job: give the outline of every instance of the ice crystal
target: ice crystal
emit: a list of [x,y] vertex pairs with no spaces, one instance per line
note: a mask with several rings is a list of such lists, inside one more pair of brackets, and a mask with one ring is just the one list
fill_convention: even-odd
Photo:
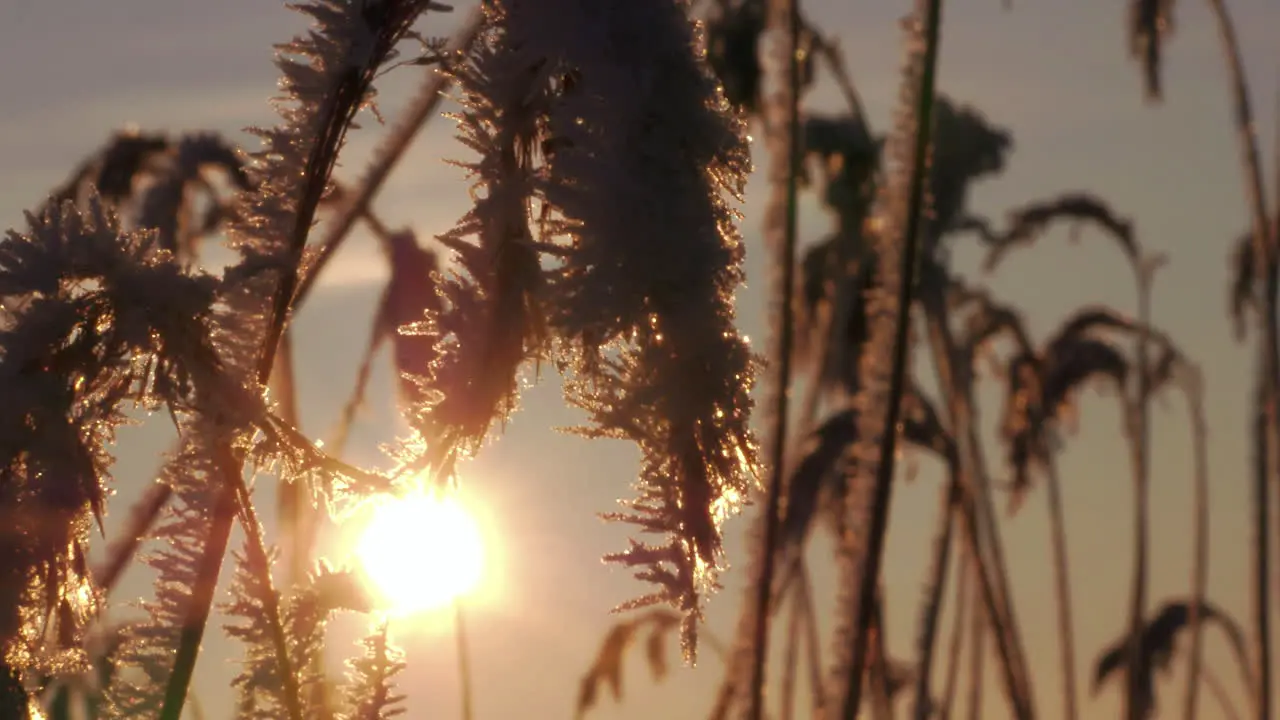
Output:
[[627,513],[611,515],[667,537],[661,545],[637,545],[609,558],[639,568],[639,576],[662,586],[647,600],[667,601],[684,611],[690,652],[701,590],[714,587],[722,521],[745,495],[755,469],[755,445],[747,426],[752,360],[746,341],[735,331],[732,294],[742,280],[742,248],[729,198],[740,198],[749,164],[743,122],[733,114],[705,64],[686,1],[614,2],[501,0],[486,6],[487,25],[457,76],[463,93],[459,139],[480,157],[465,165],[476,182],[474,209],[442,240],[454,250],[458,271],[443,282],[444,309],[420,328],[439,337],[441,355],[426,384],[445,399],[420,414],[421,440],[446,475],[455,456],[475,448],[490,426],[513,410],[520,369],[552,347],[557,365],[570,373],[568,399],[589,411],[593,424],[586,434],[632,439],[645,453],[639,495]]
[[560,46],[561,89],[548,121],[550,156],[539,186],[555,214],[552,230],[567,238],[568,251],[550,279],[555,306],[550,316],[558,335],[574,351],[569,399],[588,410],[598,434],[629,439],[639,444],[644,455],[639,480],[640,498],[627,503],[631,512],[609,516],[667,536],[662,545],[637,544],[608,558],[640,569],[637,576],[661,586],[649,599],[669,602],[686,614],[684,641],[687,656],[692,660],[701,591],[715,587],[722,518],[732,510],[728,501],[745,496],[755,473],[755,443],[747,424],[753,363],[746,340],[735,331],[732,293],[742,281],[742,246],[727,198],[740,198],[749,166],[744,124],[731,110],[706,65],[686,2],[670,0],[646,3],[567,3],[561,31],[575,39]]

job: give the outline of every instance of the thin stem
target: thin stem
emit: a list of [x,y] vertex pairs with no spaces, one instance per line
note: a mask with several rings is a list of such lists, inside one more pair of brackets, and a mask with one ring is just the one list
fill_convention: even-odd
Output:
[[251,498],[243,479],[234,486],[240,510],[239,516],[247,539],[246,546],[251,566],[269,569],[260,580],[263,584],[263,606],[282,681],[285,706],[290,720],[304,720],[298,678],[290,657],[288,640],[281,618],[279,595],[273,585],[269,570],[271,563],[266,551],[266,546]]
[[[307,511],[311,509],[302,484],[282,481],[277,489],[278,515],[285,550],[286,582],[290,585],[300,582],[306,575],[310,552],[309,546],[308,527],[312,518]],[[272,387],[283,420],[293,427],[300,429],[294,369],[292,333],[286,330],[282,336],[271,380]]]
[[845,101],[854,117],[867,122],[860,98],[847,70],[843,55],[836,41],[819,37],[814,48],[825,60],[835,79]]
[[171,486],[162,482],[156,482],[147,488],[143,495],[130,510],[128,520],[118,539],[109,546],[106,558],[93,571],[94,583],[105,594],[109,594],[115,586],[123,572],[141,544],[147,531],[159,516],[172,494]]
[[807,565],[801,564],[798,570],[796,589],[797,597],[796,602],[802,605],[804,610],[808,667],[814,717],[821,717],[825,703],[824,690],[821,675],[822,671],[821,652],[816,610],[813,599],[812,586]]
[[1132,579],[1126,673],[1127,682],[1126,717],[1130,720],[1145,720],[1151,712],[1150,704],[1147,659],[1142,645],[1145,622],[1148,553],[1149,443],[1148,407],[1150,391],[1148,348],[1150,309],[1150,277],[1139,262],[1137,267],[1139,296],[1139,333],[1137,353],[1138,376],[1136,396],[1127,409],[1135,495],[1134,502],[1134,567]]
[[[201,557],[187,620],[182,629],[173,671],[167,685],[160,720],[180,720],[206,625],[210,614],[222,563],[238,507],[248,539],[247,548],[258,567],[270,567],[261,533],[243,477],[242,464],[226,442],[219,441],[214,449],[214,461],[224,483],[215,506],[209,534],[209,540]],[[285,708],[290,720],[304,720],[297,683],[288,654],[288,646],[280,616],[277,595],[268,576],[265,580],[264,610],[282,679]]]
[[970,587],[974,568],[966,553],[960,556],[956,573],[957,579],[955,587],[955,612],[948,652],[948,662],[943,695],[940,705],[939,720],[949,720],[956,695],[959,673],[961,652],[964,638],[964,628],[969,619],[968,608],[971,595],[977,596],[977,586]]
[[[1280,92],[1276,98],[1276,122],[1273,139],[1273,188],[1270,243],[1271,254],[1264,291],[1266,296],[1263,306],[1269,331],[1274,332],[1280,320],[1280,311],[1277,307],[1277,295],[1280,290],[1280,198]],[[1277,408],[1280,404],[1280,380],[1273,380],[1267,391],[1271,399],[1268,420],[1272,425],[1269,437],[1272,442],[1269,455],[1271,462],[1269,480],[1272,489],[1269,498],[1273,512],[1276,498],[1280,496],[1280,417]],[[1262,335],[1266,340],[1273,372],[1270,377],[1275,379],[1280,370],[1280,337]],[[1270,600],[1274,603],[1280,596],[1280,567],[1269,568],[1273,584]],[[1269,528],[1263,535],[1274,542],[1280,542],[1280,534]],[[1271,524],[1277,520],[1273,513],[1268,519]],[[1273,546],[1271,552],[1275,553],[1280,549]],[[1268,210],[1265,205],[1262,209],[1265,216]],[[1263,192],[1260,185],[1257,192]],[[1255,271],[1257,258],[1255,253]]]
[[[968,358],[962,360],[963,379],[956,392],[957,427],[964,427],[961,461],[966,457],[973,476],[971,487],[973,492],[972,529],[983,578],[988,578],[993,599],[988,601],[989,616],[987,628],[995,634],[1004,672],[1013,684],[1009,686],[1016,716],[1029,719],[1034,716],[1034,695],[1031,683],[1032,675],[1021,638],[1010,586],[1010,575],[1005,561],[990,481],[978,435],[979,423],[973,401],[973,373]],[[989,561],[982,556],[983,538],[990,553]],[[955,348],[948,329],[946,347]]]
[[890,671],[886,639],[887,625],[885,615],[883,579],[877,585],[872,621],[870,626],[868,654],[869,658],[867,678],[870,697],[871,715],[872,720],[892,720],[893,713],[889,696],[889,675]]
[[927,720],[932,712],[931,680],[938,630],[951,555],[954,515],[957,511],[962,489],[958,468],[953,463],[950,469],[950,477],[943,490],[937,534],[934,539],[933,552],[926,588],[926,599],[922,614],[921,628],[917,646],[918,658],[915,671],[916,675],[914,704],[912,715],[917,720]]
[[326,105],[325,122],[302,171],[306,179],[299,197],[293,226],[286,250],[290,259],[275,290],[268,316],[268,322],[255,374],[259,383],[265,385],[269,380],[283,332],[289,321],[290,310],[295,304],[303,255],[316,215],[345,134],[364,96],[365,85],[353,69],[350,75],[338,83]]
[[[978,583],[976,587],[981,604],[978,608],[985,613],[985,621],[981,626],[981,642],[986,643],[989,637],[994,637],[1003,682],[1016,719],[1025,720],[1033,715],[1030,706],[1030,695],[1022,678],[1026,676],[1025,662],[1014,644],[1015,630],[1015,621],[1010,615],[1010,606],[1000,593],[1000,587],[992,580],[992,576],[1000,577],[1004,574],[997,568],[988,568],[989,562],[981,555],[982,539],[981,510],[975,498],[969,497],[963,512],[964,529],[970,548],[970,559]],[[971,642],[978,640],[976,634]]]
[[[321,519],[303,483],[280,481],[277,490],[278,513],[287,569],[286,586],[296,586],[305,580],[308,574],[312,551]],[[292,427],[301,428],[298,406],[292,332],[287,329],[282,336],[272,378],[282,419]],[[322,653],[313,653],[306,671],[319,682],[314,683],[313,700],[320,718],[331,718],[333,714],[329,697],[325,690],[327,682]],[[256,555],[264,552],[263,542],[257,538],[251,542],[251,551]],[[287,646],[281,644],[276,649],[283,663],[288,663]],[[278,605],[276,593],[272,592],[268,601]],[[279,617],[277,610],[268,613],[268,617]],[[245,503],[247,509],[252,512],[252,503]],[[257,522],[252,521],[253,528],[257,530]],[[277,626],[273,624],[273,637]],[[279,642],[284,637],[281,632]]]
[[[336,85],[319,114],[325,122],[301,171],[304,177],[286,250],[292,261],[285,269],[271,300],[266,331],[260,346],[254,377],[259,386],[268,384],[293,301],[302,257],[312,224],[346,132],[365,94],[367,81],[359,70],[353,68]],[[199,574],[180,640],[159,720],[180,720],[187,693],[211,607],[236,510],[240,501],[249,502],[243,479],[243,463],[226,439],[220,439],[214,451],[223,486],[211,520],[209,537],[199,563]],[[281,672],[285,677],[286,707],[291,720],[303,720],[294,676],[290,669],[286,648],[280,647],[283,630],[278,613],[268,613],[267,620],[276,643]],[[246,518],[252,507],[240,507]],[[251,550],[265,555],[265,548],[258,547]]]
[[[237,500],[234,483],[225,482],[218,495],[210,526],[208,540],[199,561],[196,580],[191,589],[191,603],[181,631],[172,671],[166,687],[160,720],[180,720],[206,625],[209,617],[221,567],[234,521]],[[220,443],[214,450],[214,459],[226,479],[240,473],[239,462],[233,457],[228,444]]]
[[785,121],[776,130],[781,136],[775,150],[783,155],[775,160],[785,177],[773,177],[773,183],[784,183],[781,201],[783,217],[781,237],[772,237],[775,268],[780,277],[775,280],[774,292],[776,339],[774,346],[775,375],[772,384],[772,412],[768,452],[769,474],[762,543],[761,569],[756,581],[755,608],[747,717],[753,720],[762,719],[770,615],[769,604],[776,564],[776,543],[779,532],[781,499],[785,468],[794,324],[791,300],[794,294],[796,242],[798,215],[798,183],[801,170],[799,114],[800,60],[798,55],[801,27],[799,0],[772,0],[770,21],[784,40],[781,48],[786,64],[785,81],[776,89],[779,103],[785,103]]
[[916,124],[901,257],[899,290],[897,300],[893,351],[885,420],[882,431],[870,522],[857,607],[859,615],[855,629],[851,660],[845,682],[848,689],[841,715],[846,720],[855,720],[859,709],[866,650],[866,630],[873,618],[875,595],[880,572],[892,492],[898,423],[902,396],[905,389],[909,322],[919,258],[919,239],[925,194],[930,141],[932,132],[935,90],[935,76],[940,39],[942,0],[921,0],[922,12],[918,18],[923,33],[924,51],[920,64],[919,87],[916,95],[915,120]]
[[1194,495],[1195,499],[1194,542],[1194,559],[1192,571],[1192,605],[1188,622],[1191,641],[1187,687],[1184,702],[1184,720],[1195,720],[1198,712],[1198,684],[1202,673],[1203,615],[1202,609],[1206,600],[1207,577],[1209,558],[1209,508],[1210,500],[1208,480],[1207,425],[1204,415],[1202,392],[1202,380],[1198,369],[1193,369],[1187,394],[1192,427],[1192,437],[1194,457]]
[[455,619],[455,633],[457,648],[457,660],[461,699],[461,710],[462,720],[473,720],[472,688],[468,646],[464,618],[464,611],[460,599],[454,599]]
[[[962,500],[962,529],[977,582],[976,590],[987,615],[986,629],[994,636],[1004,686],[1016,717],[1025,720],[1033,715],[1029,685],[1023,680],[1027,675],[1025,656],[1021,653],[1016,624],[1008,594],[1007,573],[999,559],[1000,540],[995,524],[990,485],[976,435],[976,421],[972,407],[972,373],[966,358],[959,352],[948,321],[947,305],[941,289],[947,284],[940,280],[924,283],[928,290],[922,295],[934,362],[943,391],[949,399],[948,407],[955,432],[965,490]],[[988,560],[983,552],[984,543],[991,544],[993,560]]]
[[[319,242],[317,255],[310,269],[297,285],[295,304],[300,304],[310,293],[321,271],[340,247],[358,220],[367,215],[371,203],[389,177],[394,168],[418,134],[433,116],[453,80],[449,74],[432,67],[416,96],[410,102],[389,134],[374,154],[374,161],[366,171],[363,180],[354,191],[346,196],[336,214],[331,218],[323,236]],[[474,42],[483,26],[484,18],[483,7],[477,7],[450,41],[448,53],[465,52]]]
[[792,591],[791,596],[791,611],[788,619],[780,695],[781,705],[778,716],[782,720],[792,720],[794,714],[795,692],[800,650],[802,623],[806,622],[802,600],[798,591]]
[[1266,387],[1270,382],[1264,378],[1259,378],[1255,400],[1254,443],[1260,457],[1255,457],[1255,474],[1252,486],[1254,567],[1253,578],[1254,583],[1253,606],[1255,625],[1253,634],[1255,655],[1253,675],[1256,681],[1254,703],[1255,716],[1260,720],[1267,720],[1270,715],[1271,694],[1270,685],[1270,639],[1268,571],[1269,565],[1269,535],[1268,531],[1269,497],[1268,487],[1269,473],[1273,466],[1263,452],[1269,452],[1270,441],[1268,433]]
[[[986,617],[979,606],[975,604],[971,623],[970,638],[970,684],[968,693],[967,716],[968,720],[982,720],[982,704],[986,638],[990,628],[989,623],[985,622]],[[982,572],[976,563],[973,567],[974,572]]]
[[1221,708],[1227,720],[1240,720],[1240,716],[1230,696],[1220,678],[1210,669],[1205,669],[1203,673],[1202,678]]
[[1074,720],[1078,717],[1077,702],[1078,695],[1076,669],[1071,585],[1069,577],[1069,561],[1067,549],[1067,534],[1064,509],[1061,492],[1061,481],[1057,471],[1056,461],[1050,459],[1047,466],[1047,490],[1052,538],[1061,658],[1063,677],[1064,713],[1067,720]]
[[1217,24],[1227,64],[1246,195],[1252,222],[1255,281],[1254,292],[1262,296],[1258,298],[1259,348],[1258,378],[1255,401],[1256,424],[1259,428],[1255,435],[1255,474],[1253,491],[1254,515],[1253,610],[1254,614],[1257,691],[1255,709],[1258,720],[1270,720],[1272,707],[1269,575],[1269,485],[1280,469],[1280,385],[1280,339],[1277,335],[1277,323],[1280,319],[1277,309],[1277,247],[1280,237],[1268,237],[1269,215],[1265,198],[1259,149],[1239,42],[1225,0],[1207,0]]

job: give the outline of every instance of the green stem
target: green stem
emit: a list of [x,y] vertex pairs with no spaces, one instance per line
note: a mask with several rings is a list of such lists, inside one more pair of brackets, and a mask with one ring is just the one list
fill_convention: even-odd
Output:
[[[234,483],[225,481],[220,489],[214,509],[207,542],[197,568],[197,578],[193,586],[188,613],[181,631],[172,671],[166,688],[159,720],[180,720],[194,670],[198,653],[210,613],[221,567],[234,521],[237,500]],[[239,464],[231,454],[229,446],[219,443],[214,458],[219,470],[228,478],[240,472]]]
[[[268,324],[255,370],[255,379],[260,386],[268,383],[293,301],[303,249],[344,134],[364,94],[364,89],[346,77],[328,103],[324,128],[302,170],[304,177],[287,249],[293,261],[286,270],[272,297]],[[209,538],[199,562],[199,575],[181,635],[170,679],[167,685],[160,720],[179,720],[199,652],[199,647],[210,612],[231,530],[240,501],[248,502],[248,494],[244,491],[243,464],[225,438],[220,438],[214,451],[222,487],[211,521]],[[303,720],[296,691],[296,679],[288,669],[288,656],[277,646],[282,675],[286,675],[286,705],[291,720]],[[267,618],[274,638],[283,637],[283,631],[278,613]],[[251,507],[238,508],[248,513]],[[295,692],[289,695],[290,684]]]
[[918,18],[923,30],[924,42],[915,112],[916,127],[901,257],[899,290],[897,300],[892,363],[885,420],[882,432],[870,523],[857,605],[859,616],[855,630],[851,661],[844,681],[847,689],[841,715],[845,720],[855,720],[859,709],[866,652],[866,630],[873,618],[877,582],[879,578],[890,506],[900,404],[905,388],[909,321],[917,272],[921,230],[934,106],[936,69],[939,46],[942,0],[920,0],[924,11]]

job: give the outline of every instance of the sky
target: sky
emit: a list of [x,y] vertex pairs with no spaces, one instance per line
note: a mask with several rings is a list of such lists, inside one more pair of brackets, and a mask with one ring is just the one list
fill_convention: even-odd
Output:
[[[939,87],[1011,131],[1016,145],[1004,173],[974,188],[970,209],[999,221],[1013,205],[1080,189],[1100,195],[1135,222],[1142,244],[1171,258],[1156,282],[1154,319],[1200,365],[1207,379],[1212,485],[1210,598],[1244,623],[1250,617],[1247,424],[1253,353],[1234,341],[1226,312],[1229,244],[1248,224],[1217,27],[1202,3],[1178,3],[1176,32],[1166,51],[1164,104],[1143,103],[1140,68],[1128,58],[1124,3],[1051,3],[954,0],[946,4]],[[305,18],[262,0],[119,0],[115,2],[7,0],[0,13],[0,224],[11,228],[114,130],[132,122],[144,130],[215,130],[245,144],[244,126],[276,122],[267,104],[277,80],[269,48],[304,29]],[[463,498],[479,515],[494,563],[467,614],[478,718],[570,716],[580,677],[613,619],[608,609],[645,591],[627,572],[600,564],[601,554],[624,547],[627,530],[596,519],[630,493],[638,453],[623,443],[589,442],[555,432],[581,419],[563,406],[555,378],[545,374],[501,436],[465,472]],[[1080,405],[1081,424],[1060,459],[1069,529],[1079,675],[1087,695],[1093,657],[1124,628],[1130,567],[1131,490],[1116,401],[1106,393],[1089,392]],[[385,268],[374,243],[360,230],[295,322],[303,430],[317,438],[330,431],[352,381]],[[977,272],[977,253],[961,248],[956,261],[963,273],[1024,308],[1037,338],[1081,304],[1107,304],[1132,313],[1135,295],[1128,269],[1112,246],[1086,231],[1075,245],[1061,229],[987,278]],[[1153,428],[1151,601],[1187,594],[1190,585],[1191,461],[1184,403],[1172,396],[1157,404]],[[1037,490],[1019,515],[1002,519],[1002,533],[1042,718],[1060,718],[1058,658],[1045,496]],[[903,60],[896,23],[910,2],[808,0],[805,10],[822,32],[839,40],[875,128],[886,130]],[[913,481],[897,484],[885,565],[890,653],[909,660],[942,473],[922,458]],[[427,129],[374,205],[386,223],[411,226],[423,239],[448,229],[466,211],[466,182],[444,159],[467,157],[442,118]],[[699,667],[652,681],[638,651],[631,656],[621,705],[606,697],[594,718],[704,718],[722,670],[713,653],[704,651]],[[392,627],[410,662],[401,684],[411,695],[412,718],[459,717],[453,646],[448,615]],[[1232,0],[1272,195],[1279,59],[1273,51],[1280,6],[1266,0]],[[742,329],[759,342],[766,337],[762,234],[763,172],[755,172],[743,210],[748,282],[738,299]],[[121,434],[108,536],[154,471],[165,433],[151,426]],[[373,402],[354,438],[353,460],[373,464],[398,432],[385,360],[374,377]],[[225,688],[241,650],[213,633],[202,653],[195,690],[210,718],[226,717],[232,697]],[[743,593],[744,520],[725,527],[730,569],[708,612],[709,632],[730,639]],[[349,144],[338,178],[355,178],[382,130],[367,116]],[[420,68],[392,72],[379,87],[382,112],[392,118],[418,81]],[[827,538],[814,540],[814,573],[827,631],[835,588]],[[1206,650],[1237,702],[1244,702],[1221,638],[1210,634]],[[1109,685],[1081,705],[1086,716],[1116,717],[1120,693]],[[331,631],[332,653],[345,655],[367,623],[346,617]],[[977,397],[985,431],[991,438],[1002,398],[990,381]],[[817,239],[830,222],[808,198],[801,219],[802,238]],[[807,99],[808,111],[836,112],[839,96],[824,82]],[[1181,702],[1181,668],[1157,690],[1166,710]],[[150,580],[135,569],[120,590],[121,599],[146,594]],[[994,673],[988,672],[988,718],[1004,717]],[[342,535],[329,538],[325,551],[340,559],[351,543]],[[448,34],[455,20],[426,22],[426,32]],[[1206,694],[1202,718],[1222,717]],[[1000,472],[998,448],[990,447],[989,463]]]

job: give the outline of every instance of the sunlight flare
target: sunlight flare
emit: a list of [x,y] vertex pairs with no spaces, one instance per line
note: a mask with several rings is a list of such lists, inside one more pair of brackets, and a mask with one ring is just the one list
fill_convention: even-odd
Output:
[[454,498],[417,491],[403,497],[388,499],[374,506],[367,524],[357,539],[356,553],[373,589],[394,614],[410,614],[444,606],[469,593],[480,583],[484,566],[484,547],[477,523],[468,511]]

